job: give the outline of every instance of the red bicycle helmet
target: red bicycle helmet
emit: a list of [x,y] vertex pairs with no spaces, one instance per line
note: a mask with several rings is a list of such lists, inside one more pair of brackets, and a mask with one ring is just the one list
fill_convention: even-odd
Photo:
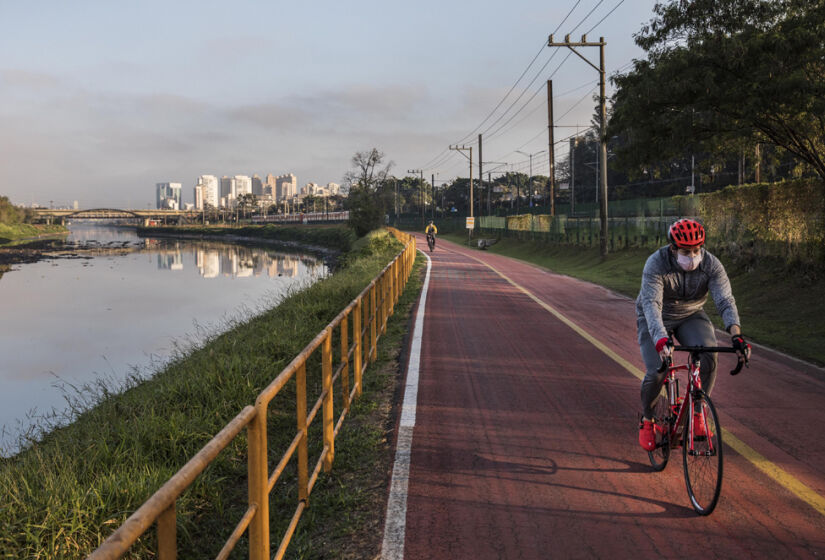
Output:
[[703,245],[705,241],[705,231],[702,225],[693,220],[685,218],[677,221],[671,225],[668,231],[668,239],[670,243],[678,248],[683,248]]

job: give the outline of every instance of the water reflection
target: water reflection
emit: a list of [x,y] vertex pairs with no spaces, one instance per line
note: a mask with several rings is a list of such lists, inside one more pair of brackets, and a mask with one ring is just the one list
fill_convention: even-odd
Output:
[[156,239],[146,239],[146,246],[152,248],[157,254],[157,266],[159,270],[184,271],[184,251],[193,251],[194,265],[198,270],[201,277],[209,279],[221,276],[236,278],[259,277],[263,276],[271,278],[281,277],[296,278],[302,267],[314,268],[320,263],[315,259],[293,254],[267,251],[257,248],[200,242],[162,242]]
[[60,257],[29,264],[14,265],[0,280],[0,357],[0,384],[0,427],[6,427],[6,433],[0,433],[0,454],[11,449],[16,434],[31,428],[30,417],[65,408],[65,392],[56,385],[84,386],[104,377],[120,381],[136,370],[146,374],[166,361],[180,346],[189,347],[207,335],[223,329],[230,319],[248,316],[273,305],[288,291],[327,274],[324,262],[310,255],[281,252],[272,248],[250,247],[198,240],[140,239],[128,228],[74,227],[67,241],[92,251],[68,251]]

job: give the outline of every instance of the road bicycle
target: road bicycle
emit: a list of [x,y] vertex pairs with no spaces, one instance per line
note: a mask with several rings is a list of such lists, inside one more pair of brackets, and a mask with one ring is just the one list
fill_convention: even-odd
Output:
[[[737,353],[733,347],[674,346],[673,351],[689,352],[688,362],[674,365],[671,356],[665,359],[659,371],[667,370],[662,389],[653,407],[656,448],[648,453],[651,464],[656,472],[666,468],[672,449],[682,448],[684,474],[688,495],[695,511],[700,515],[709,515],[715,508],[721,491],[723,464],[722,431],[715,408],[710,398],[700,386],[700,353]],[[686,371],[688,379],[687,388],[683,396],[679,392],[679,379],[675,373],[679,371]],[[748,357],[740,356],[737,365],[729,374],[736,376],[748,362]]]
[[426,235],[429,248],[430,252],[434,252],[435,242],[435,238],[434,234],[430,233],[427,233]]

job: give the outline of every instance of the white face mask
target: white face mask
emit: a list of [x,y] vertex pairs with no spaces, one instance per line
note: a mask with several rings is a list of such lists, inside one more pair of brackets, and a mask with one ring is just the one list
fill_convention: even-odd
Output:
[[699,265],[702,259],[702,252],[693,257],[684,255],[677,253],[677,262],[682,269],[686,271],[692,271],[696,269]]

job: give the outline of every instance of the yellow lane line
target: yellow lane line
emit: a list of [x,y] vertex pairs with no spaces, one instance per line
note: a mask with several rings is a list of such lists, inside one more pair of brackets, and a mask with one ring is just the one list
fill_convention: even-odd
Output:
[[[770,478],[811,506],[821,515],[825,516],[825,498],[798,479],[769,460],[727,430],[723,428],[723,441]],[[564,315],[528,290],[514,281],[491,265],[473,256],[467,255],[489,268],[577,333],[640,380],[644,378],[644,373]]]

